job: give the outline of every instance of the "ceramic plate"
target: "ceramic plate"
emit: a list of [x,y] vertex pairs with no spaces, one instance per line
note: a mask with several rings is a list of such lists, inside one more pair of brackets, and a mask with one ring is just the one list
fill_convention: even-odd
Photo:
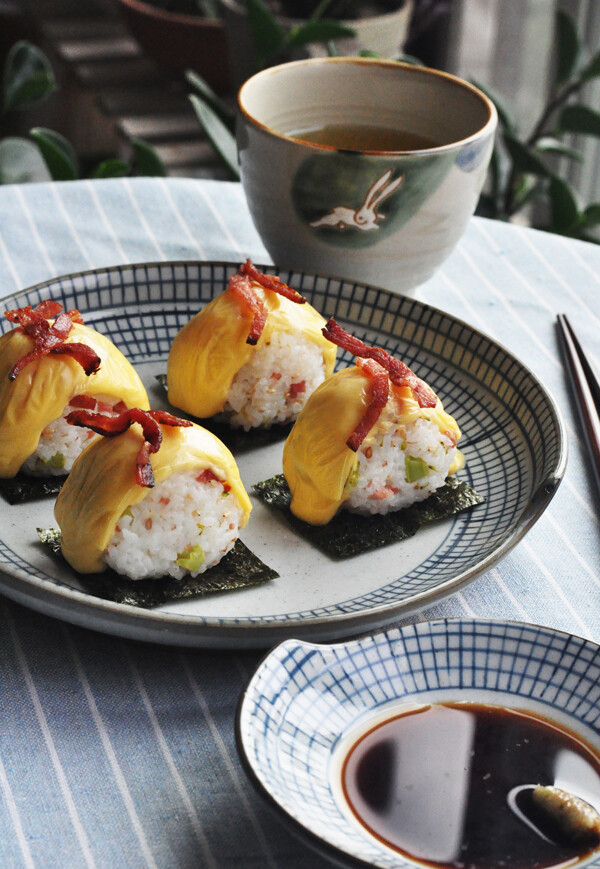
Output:
[[[241,699],[236,722],[238,749],[251,780],[273,809],[312,845],[340,865],[391,868],[419,866],[385,846],[355,820],[342,795],[340,766],[354,740],[381,720],[407,709],[408,704],[467,701],[524,709],[554,721],[584,739],[596,752],[600,752],[600,648],[591,642],[545,628],[517,623],[479,620],[443,620],[422,623],[331,646],[319,646],[292,639],[280,644],[262,661]],[[572,792],[587,785],[596,796],[584,795],[600,809],[600,779],[584,782],[582,774],[569,788]],[[594,859],[576,865],[600,866],[598,851]]]
[[[547,506],[565,469],[564,426],[553,400],[532,373],[502,347],[460,321],[412,299],[351,282],[309,274],[281,271],[281,278],[302,292],[327,317],[332,315],[361,338],[400,356],[432,385],[463,430],[462,446],[467,462],[461,476],[487,498],[482,506],[420,531],[413,539],[339,563],[327,558],[297,536],[284,520],[254,498],[253,516],[241,539],[281,577],[259,587],[142,610],[107,602],[81,591],[37,543],[35,528],[54,526],[51,499],[2,509],[0,519],[1,590],[21,603],[85,626],[139,639],[219,647],[265,647],[292,635],[314,640],[339,638],[380,626],[453,593],[484,571],[510,550]],[[192,315],[225,287],[234,264],[189,262],[121,266],[58,278],[1,301],[4,310],[50,298],[61,301],[65,309],[79,308],[87,324],[110,336],[139,371],[154,407],[169,407],[155,376],[165,372],[170,344],[176,332]],[[252,485],[281,471],[281,443],[237,455],[242,478],[250,492]],[[340,365],[350,364],[352,358],[342,355]]]

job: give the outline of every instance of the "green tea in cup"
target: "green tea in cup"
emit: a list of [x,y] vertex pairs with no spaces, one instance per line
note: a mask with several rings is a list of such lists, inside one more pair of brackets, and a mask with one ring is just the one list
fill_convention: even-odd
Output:
[[475,209],[486,176],[497,120],[495,108],[489,99],[475,87],[449,74],[406,64],[367,58],[312,58],[266,69],[246,81],[239,93],[238,147],[242,181],[252,218],[267,250],[278,266],[348,278],[404,293],[424,283],[453,250]]

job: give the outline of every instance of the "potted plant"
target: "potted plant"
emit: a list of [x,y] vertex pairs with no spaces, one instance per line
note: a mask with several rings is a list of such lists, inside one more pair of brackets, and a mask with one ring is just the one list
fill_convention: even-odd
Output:
[[9,134],[0,138],[0,184],[12,184],[51,181],[67,181],[82,177],[100,178],[119,177],[133,173],[143,175],[165,175],[165,169],[158,155],[149,144],[139,139],[130,140],[134,160],[130,162],[119,157],[106,156],[98,162],[83,168],[70,142],[60,132],[40,126],[31,127],[28,138],[10,133],[11,129],[20,125],[13,122],[15,114],[28,115],[28,110],[36,109],[59,88],[51,65],[44,52],[28,41],[20,40],[10,47],[0,79],[1,104],[0,119]]
[[304,51],[304,56],[316,56],[327,54],[327,43],[335,42],[336,53],[348,55],[370,52],[382,57],[396,57],[401,53],[408,32],[414,0],[372,0],[366,3],[355,0],[221,0],[228,36],[234,83],[240,85],[259,68],[298,56],[298,50]]
[[192,69],[204,78],[216,92],[224,93],[231,89],[231,75],[224,21],[220,18],[220,0],[118,0],[122,15],[131,33],[141,45],[148,57],[154,60],[157,66],[170,75],[182,75],[185,70]]

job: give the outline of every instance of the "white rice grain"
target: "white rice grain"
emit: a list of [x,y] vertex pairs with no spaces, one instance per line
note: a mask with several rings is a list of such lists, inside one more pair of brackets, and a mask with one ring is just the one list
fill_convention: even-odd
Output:
[[267,426],[295,420],[310,395],[325,380],[325,366],[322,349],[314,342],[302,336],[287,332],[277,332],[271,336],[270,341],[257,347],[250,360],[236,375],[230,388],[223,413],[232,427],[242,427],[247,431],[254,427]]
[[[387,409],[358,450],[359,465],[354,484],[344,505],[347,509],[364,514],[383,514],[404,508],[411,504],[425,499],[444,484],[450,467],[456,455],[456,447],[448,437],[440,432],[438,426],[430,420],[420,419],[405,426],[396,424]],[[421,468],[426,467],[426,475],[411,482],[407,478],[406,457],[411,457]]]
[[[155,486],[141,502],[127,510],[120,519],[105,553],[105,562],[118,572],[134,579],[155,578],[169,576],[180,579],[187,575],[197,576],[218,562],[233,546],[238,536],[243,514],[233,494],[225,491],[223,484],[219,480],[199,481],[200,470],[194,470],[175,473]],[[182,565],[190,551],[203,557],[202,563],[196,565],[197,569],[188,569]]]
[[65,417],[73,408],[67,405],[63,415],[50,423],[43,430],[35,452],[25,460],[21,469],[30,475],[39,476],[49,476],[64,475],[69,473],[75,460],[96,435],[91,429],[74,426],[67,423]]

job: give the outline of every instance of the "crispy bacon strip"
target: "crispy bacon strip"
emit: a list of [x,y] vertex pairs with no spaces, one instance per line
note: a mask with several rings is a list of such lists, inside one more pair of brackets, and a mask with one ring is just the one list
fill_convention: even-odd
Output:
[[144,440],[136,458],[136,481],[138,485],[151,488],[155,485],[150,459],[150,455],[158,451],[162,441],[162,432],[160,428],[160,424],[172,426],[188,427],[192,425],[190,421],[179,418],[165,411],[145,411],[138,408],[132,408],[123,411],[116,416],[112,416],[84,409],[72,411],[66,417],[68,424],[89,428],[98,434],[108,437],[114,437],[124,432],[134,423],[138,423],[142,428]]
[[247,276],[253,281],[261,285],[264,289],[268,289],[286,297],[290,300],[299,304],[303,304],[307,302],[306,298],[285,283],[281,281],[279,277],[268,275],[258,270],[253,264],[249,258],[245,263],[240,266],[238,270],[238,274]]
[[76,395],[69,400],[69,404],[73,407],[90,410],[95,410],[97,403],[96,399],[89,395]]
[[[82,322],[80,313],[75,309],[62,313],[62,306],[57,301],[45,300],[34,308],[27,306],[5,312],[5,315],[10,322],[16,323],[34,342],[34,349],[18,360],[9,373],[8,378],[12,382],[28,364],[48,354],[68,355],[76,360],[82,367],[88,376],[96,372],[100,366],[101,360],[90,346],[78,342],[64,343],[71,330],[74,322]],[[54,323],[50,324],[49,319],[55,318]]]
[[370,347],[344,329],[331,317],[322,331],[327,339],[358,357],[372,359],[379,363],[388,373],[390,379],[395,386],[410,387],[420,407],[434,407],[437,402],[436,396],[430,388],[425,384],[401,361],[393,357],[383,349]]
[[197,482],[206,483],[213,481],[215,481],[221,484],[225,493],[231,491],[231,485],[225,481],[221,480],[212,470],[208,469],[204,469],[196,478]]
[[120,400],[113,404],[109,402],[99,400],[90,395],[84,395],[80,394],[72,397],[69,401],[69,405],[74,408],[81,408],[89,410],[94,410],[103,413],[113,413],[117,414],[127,409],[126,403]]
[[371,390],[370,403],[363,417],[346,442],[347,446],[352,450],[356,452],[367,435],[378,419],[387,402],[389,393],[389,381],[388,372],[375,360],[358,358],[357,367],[371,379]]
[[229,290],[238,298],[243,309],[253,317],[249,333],[246,339],[247,344],[256,345],[264,328],[268,313],[262,301],[253,289],[253,284],[257,283],[264,289],[273,291],[298,304],[304,304],[306,299],[275,276],[269,276],[259,271],[249,259],[240,266],[237,273],[230,278],[229,285]]
[[256,294],[253,289],[251,279],[247,276],[236,274],[231,277],[229,283],[229,289],[238,299],[243,310],[252,316],[252,320],[249,332],[245,342],[251,345],[256,345],[259,339],[267,319],[268,312],[261,300]]
[[50,300],[41,301],[34,309],[30,306],[25,306],[19,309],[13,309],[5,312],[5,316],[10,322],[17,323],[23,326],[30,320],[36,320],[40,318],[50,319],[56,316],[62,309],[62,305],[58,302]]

